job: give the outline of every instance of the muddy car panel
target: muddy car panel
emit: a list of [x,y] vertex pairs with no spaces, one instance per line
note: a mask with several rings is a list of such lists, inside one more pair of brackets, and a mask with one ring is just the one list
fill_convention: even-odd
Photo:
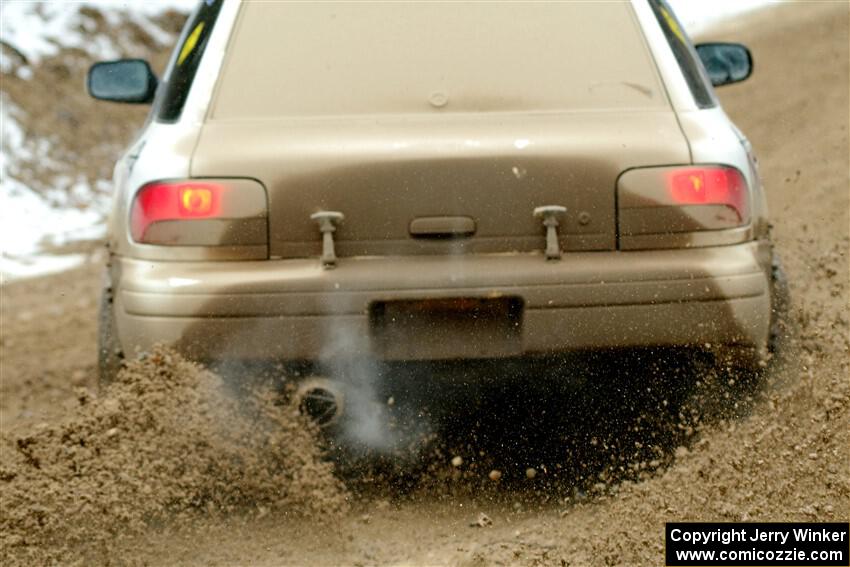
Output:
[[[118,312],[123,319],[121,343],[147,345],[159,340],[177,344],[194,356],[206,359],[225,357],[311,359],[323,356],[344,336],[354,355],[368,353],[387,358],[455,358],[459,348],[468,357],[543,353],[592,348],[716,343],[721,344],[757,344],[767,334],[765,311],[769,309],[760,257],[766,261],[770,251],[752,242],[718,249],[710,247],[671,251],[591,252],[565,254],[571,261],[546,263],[539,254],[475,255],[452,266],[439,256],[347,259],[337,270],[326,271],[313,259],[247,262],[238,273],[217,263],[191,262],[166,265],[134,260],[122,261],[122,290],[118,297]],[[457,316],[435,308],[427,311],[424,321],[434,326],[415,341],[388,345],[384,329],[375,329],[376,307],[391,302],[429,299],[458,300]],[[456,318],[468,318],[460,299],[521,303],[523,309],[516,334],[505,331],[504,352],[492,352],[492,345],[457,324]],[[382,274],[382,285],[375,285],[375,272]],[[493,319],[493,326],[503,325],[506,319]],[[406,333],[402,323],[397,334]]]
[[[551,204],[565,206],[570,212],[559,229],[563,250],[615,250],[616,246],[615,184],[620,173],[632,167],[688,162],[688,148],[672,112],[644,112],[500,117],[497,123],[482,116],[439,116],[419,124],[404,118],[365,122],[359,119],[276,121],[258,124],[247,121],[210,122],[203,127],[192,165],[192,177],[239,177],[250,174],[260,180],[269,191],[270,252],[272,256],[286,259],[319,255],[316,225],[309,216],[318,210],[342,211],[346,215],[335,235],[340,256],[528,252],[543,250],[544,231],[533,213],[534,207]],[[424,235],[410,235],[410,223],[421,218],[462,215],[474,219],[477,231],[466,238],[450,239],[438,231]]]
[[[125,351],[168,342],[199,359],[232,358],[312,361],[330,356],[366,355],[387,359],[491,358],[612,347],[724,344],[765,348],[770,323],[770,255],[763,193],[751,149],[717,105],[697,104],[650,3],[464,5],[452,7],[455,19],[444,25],[445,4],[352,6],[227,2],[218,15],[180,118],[171,122],[153,119],[116,168],[116,196],[110,228],[116,329]],[[179,234],[200,235],[198,219],[191,231],[166,218],[156,232],[170,242],[137,243],[130,227],[134,202],[149,183],[180,179],[198,183],[213,180],[246,180],[264,192],[266,211],[252,210],[250,239],[242,232],[249,221],[235,213],[187,246]],[[746,186],[746,217],[735,223],[728,208],[673,207],[629,180],[652,178],[641,172],[715,165],[739,173]],[[567,209],[551,227],[535,211],[547,206]],[[365,34],[380,19],[393,20],[390,32]],[[166,75],[168,79],[192,30],[186,29]],[[316,213],[342,213],[325,231]],[[473,36],[462,22],[488,20]],[[272,32],[291,25],[290,35]]]

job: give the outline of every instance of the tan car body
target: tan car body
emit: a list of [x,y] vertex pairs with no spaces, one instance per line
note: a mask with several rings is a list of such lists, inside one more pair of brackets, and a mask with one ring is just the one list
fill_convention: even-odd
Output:
[[[764,197],[748,144],[717,105],[701,109],[694,103],[665,38],[645,0],[623,3],[466,4],[312,5],[225,1],[180,119],[172,124],[153,120],[116,168],[116,199],[110,223],[111,283],[117,339],[124,352],[166,342],[198,359],[297,360],[315,361],[340,356],[368,356],[387,360],[496,358],[622,347],[737,345],[765,352],[771,319],[771,260]],[[159,227],[160,244],[142,244],[133,240],[128,226],[134,194],[148,182],[164,179],[218,180],[245,188],[238,206],[241,224],[213,223]],[[723,211],[684,207],[659,209],[650,168],[675,168],[693,164],[719,164],[739,170],[749,189],[750,220],[741,226],[712,225]],[[602,75],[593,88],[574,93],[550,76],[527,85],[543,68],[530,55],[555,41],[563,54],[607,46],[626,60],[609,71],[630,75],[610,84]],[[444,69],[448,79],[426,61],[409,70],[418,49],[461,54],[474,46],[482,53]],[[561,258],[547,258],[547,229],[533,210],[552,205],[567,208],[556,229]],[[312,215],[323,210],[344,213],[332,236],[336,262],[322,262],[326,244]],[[350,69],[350,83],[327,82],[322,69],[355,64],[354,50],[382,63],[370,69]],[[476,57],[489,57],[505,71],[476,90]],[[566,35],[543,24],[567,17],[587,19]],[[275,60],[275,72],[300,78],[284,91],[262,62]],[[395,35],[367,33],[381,19],[395,18]],[[285,43],[270,31],[291,20]],[[503,33],[523,18],[535,24],[512,34]],[[393,82],[404,68],[414,77],[401,85]],[[332,13],[340,17],[325,27],[313,24]],[[180,246],[180,233],[204,245]],[[472,25],[484,11],[489,10],[483,30]],[[605,23],[604,33],[592,26],[595,18]]]

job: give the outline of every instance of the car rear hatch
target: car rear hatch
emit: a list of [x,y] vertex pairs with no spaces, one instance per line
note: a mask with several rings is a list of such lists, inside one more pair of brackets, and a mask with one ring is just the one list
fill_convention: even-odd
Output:
[[543,251],[546,233],[540,219],[533,216],[534,208],[554,204],[568,209],[559,229],[562,248],[567,251],[616,249],[616,180],[620,173],[632,167],[688,162],[688,149],[672,112],[587,113],[531,114],[361,118],[208,122],[204,127],[192,163],[193,177],[248,177],[258,179],[268,191],[270,256],[284,258],[319,256],[322,236],[311,215],[319,211],[339,211],[345,215],[335,235],[338,256],[487,253]]

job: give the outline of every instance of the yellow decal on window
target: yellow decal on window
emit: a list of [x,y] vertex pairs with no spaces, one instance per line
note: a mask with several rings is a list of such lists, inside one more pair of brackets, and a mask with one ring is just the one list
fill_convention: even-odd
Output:
[[177,63],[181,66],[184,61],[191,53],[195,47],[202,32],[204,27],[204,22],[200,22],[186,39],[180,52]]
[[674,17],[662,6],[660,9],[663,16],[667,24],[670,29],[679,40],[684,44],[686,44],[685,38],[683,33]]

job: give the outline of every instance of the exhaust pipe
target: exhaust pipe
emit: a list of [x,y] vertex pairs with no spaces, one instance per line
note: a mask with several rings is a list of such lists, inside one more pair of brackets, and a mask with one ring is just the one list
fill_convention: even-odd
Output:
[[312,377],[304,380],[300,383],[295,393],[295,400],[301,414],[307,416],[314,423],[321,428],[326,428],[337,423],[344,410],[344,395],[340,386],[327,378],[319,377]]

